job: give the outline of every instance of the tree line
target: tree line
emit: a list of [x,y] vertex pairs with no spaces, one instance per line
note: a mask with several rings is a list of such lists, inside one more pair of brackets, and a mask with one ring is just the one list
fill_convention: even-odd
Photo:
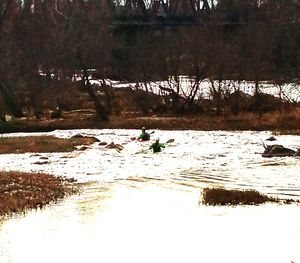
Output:
[[[107,97],[111,96],[106,79],[110,79],[135,82],[137,88],[146,92],[143,96],[144,111],[147,112],[147,103],[151,89],[150,81],[164,80],[169,82],[169,87],[161,87],[161,94],[167,94],[168,110],[179,113],[194,110],[197,102],[200,85],[203,80],[210,80],[212,98],[218,114],[224,109],[228,95],[224,89],[224,82],[230,79],[238,81],[247,80],[255,82],[255,107],[260,112],[262,104],[260,85],[261,81],[267,81],[280,85],[291,82],[298,83],[300,55],[300,3],[296,0],[281,1],[277,0],[228,0],[218,1],[206,23],[198,26],[152,27],[147,25],[138,27],[127,25],[118,26],[114,22],[115,8],[121,8],[123,4],[107,0],[0,0],[0,113],[8,112],[17,117],[33,114],[38,118],[45,107],[62,108],[66,109],[80,100],[79,95],[74,90],[80,89],[86,92],[93,103],[98,116],[103,120],[107,120],[110,110],[106,103],[96,93],[90,80],[91,74],[99,80],[99,84]],[[189,76],[191,82],[187,91],[183,95],[180,79],[182,75]]]

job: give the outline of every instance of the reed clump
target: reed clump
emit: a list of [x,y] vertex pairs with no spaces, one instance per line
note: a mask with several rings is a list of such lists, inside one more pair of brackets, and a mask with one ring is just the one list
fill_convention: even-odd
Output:
[[19,213],[27,211],[28,209],[41,208],[48,204],[58,201],[68,195],[73,194],[79,191],[77,184],[74,184],[75,180],[61,177],[56,177],[46,174],[42,174],[14,172],[0,172],[0,215],[5,215],[13,213]]
[[0,154],[17,153],[36,152],[34,153],[53,152],[67,152],[75,150],[77,145],[90,145],[97,141],[97,139],[93,137],[76,136],[71,138],[59,138],[52,136],[28,136],[24,137],[0,137]]
[[280,200],[263,194],[257,191],[253,190],[229,190],[222,188],[204,188],[202,196],[202,203],[208,205],[253,205],[260,204],[268,202],[280,202]]

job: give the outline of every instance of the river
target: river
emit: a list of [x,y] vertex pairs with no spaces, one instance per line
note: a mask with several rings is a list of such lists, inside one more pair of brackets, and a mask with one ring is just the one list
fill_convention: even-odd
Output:
[[[49,133],[35,133],[34,135],[54,135],[60,137],[68,137],[79,133],[96,137],[101,141],[120,143],[125,149],[119,152],[114,149],[108,149],[96,143],[86,150],[71,153],[15,154],[0,155],[0,169],[47,173],[76,178],[82,186],[81,194],[70,196],[59,202],[38,210],[33,210],[24,214],[0,219],[0,263],[49,262],[153,263],[246,262],[253,263],[264,262],[300,262],[300,206],[296,204],[287,205],[269,204],[254,206],[206,206],[200,203],[202,191],[205,187],[220,186],[229,189],[254,189],[274,197],[300,199],[300,159],[291,157],[279,158],[264,158],[260,156],[263,150],[262,141],[272,135],[267,131],[258,132],[248,131],[238,132],[216,131],[164,131],[156,130],[153,136],[160,137],[161,143],[174,138],[161,153],[154,154],[149,151],[149,142],[139,143],[129,139],[139,134],[138,130],[59,130]],[[300,148],[300,136],[281,135],[276,137],[281,145],[295,149]],[[4,136],[24,136],[33,135],[23,133]],[[42,165],[35,163],[42,159],[49,162]]]

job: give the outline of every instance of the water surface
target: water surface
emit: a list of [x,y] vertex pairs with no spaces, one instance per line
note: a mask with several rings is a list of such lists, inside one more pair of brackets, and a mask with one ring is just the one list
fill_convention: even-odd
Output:
[[[230,189],[253,189],[276,197],[300,199],[299,168],[300,160],[292,157],[280,158],[262,158],[260,154],[263,150],[261,139],[265,139],[272,135],[268,132],[234,132],[216,131],[212,132],[192,131],[155,131],[154,136],[165,142],[171,138],[176,139],[160,153],[154,155],[148,150],[150,142],[139,143],[129,140],[140,132],[136,130],[72,130],[38,134],[49,134],[61,137],[69,137],[78,133],[95,136],[102,141],[120,143],[125,147],[121,152],[95,144],[86,151],[76,151],[72,153],[12,154],[0,156],[0,168],[8,170],[43,172],[75,178],[82,184],[82,194],[71,196],[58,203],[4,220],[0,224],[0,262],[131,262],[264,262],[300,262],[300,206],[268,204],[259,206],[225,207],[210,207],[199,204],[203,187],[221,186]],[[294,149],[300,146],[300,136],[277,136],[279,143]],[[47,158],[48,163],[43,165],[34,164],[41,159]],[[17,134],[26,136],[31,134]]]

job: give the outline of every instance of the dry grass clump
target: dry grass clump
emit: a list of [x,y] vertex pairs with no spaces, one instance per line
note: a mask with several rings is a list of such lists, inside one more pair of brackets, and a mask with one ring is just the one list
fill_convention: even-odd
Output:
[[50,203],[61,199],[67,195],[77,192],[79,188],[74,185],[74,179],[67,179],[60,177],[55,177],[50,175],[44,174],[23,173],[17,172],[0,172],[0,215],[10,214],[16,212],[23,212],[29,209],[36,208],[40,208]]
[[38,152],[66,152],[73,151],[76,146],[85,144],[86,145],[90,145],[96,141],[97,139],[93,137],[77,137],[65,139],[52,136],[30,136],[26,137],[0,137],[0,154],[13,153]]
[[261,204],[267,202],[279,202],[279,200],[274,198],[269,197],[254,190],[228,190],[221,188],[205,188],[203,191],[202,199],[202,203],[209,205],[250,205]]

